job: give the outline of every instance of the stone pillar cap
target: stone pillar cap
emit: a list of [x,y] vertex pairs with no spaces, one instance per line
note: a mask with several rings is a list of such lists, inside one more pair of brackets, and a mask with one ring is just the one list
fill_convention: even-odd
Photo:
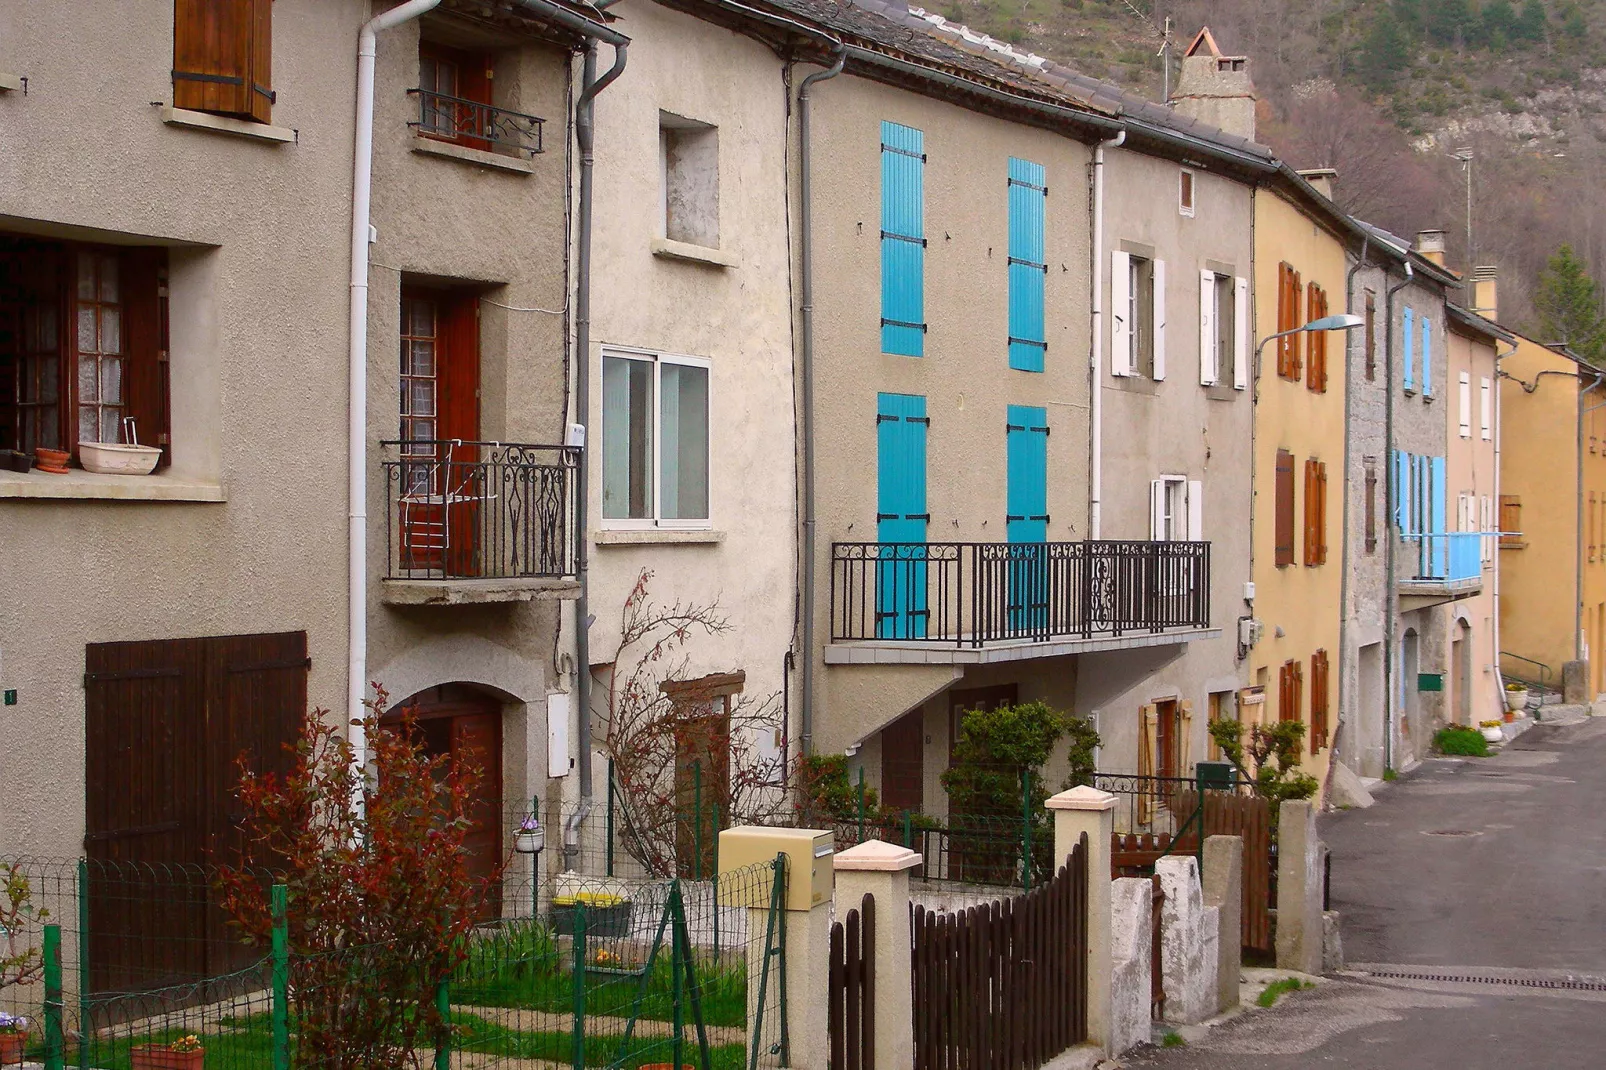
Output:
[[914,868],[922,863],[923,859],[920,854],[912,850],[876,839],[871,839],[834,855],[833,864],[837,871],[897,872]]
[[1115,795],[1089,786],[1078,786],[1050,797],[1045,804],[1049,810],[1098,811],[1111,810],[1115,808],[1117,800]]

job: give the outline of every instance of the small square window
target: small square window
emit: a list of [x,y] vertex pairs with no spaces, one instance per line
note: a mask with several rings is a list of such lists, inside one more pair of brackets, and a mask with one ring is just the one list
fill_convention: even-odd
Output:
[[1195,213],[1195,174],[1190,170],[1184,169],[1180,171],[1179,186],[1179,209],[1182,216],[1192,217]]
[[660,112],[661,181],[663,236],[670,240],[716,249],[720,247],[718,127],[665,112]]
[[608,353],[602,359],[602,518],[628,526],[696,527],[709,521],[709,392],[710,366],[706,360],[665,355]]

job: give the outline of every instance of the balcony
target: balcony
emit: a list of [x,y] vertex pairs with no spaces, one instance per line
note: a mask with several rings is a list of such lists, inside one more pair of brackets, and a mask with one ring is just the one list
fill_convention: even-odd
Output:
[[1474,596],[1481,592],[1483,584],[1482,540],[1496,538],[1496,533],[1472,532],[1443,532],[1403,535],[1398,567],[1400,611],[1409,611]]
[[1210,544],[1202,542],[1103,541],[1055,543],[833,543],[831,574],[831,642],[824,653],[827,664],[950,664],[991,663],[1142,646],[1168,645],[1220,635],[1210,627]]
[[384,602],[399,605],[442,605],[575,597],[578,593],[573,532],[573,513],[578,451],[558,446],[460,441],[407,441],[381,443],[390,455],[383,464],[386,526],[386,571],[381,585]]
[[421,134],[488,151],[504,150],[519,156],[531,157],[544,151],[543,138],[544,120],[535,116],[495,107],[489,104],[418,88],[406,91],[419,102],[419,119],[408,123]]

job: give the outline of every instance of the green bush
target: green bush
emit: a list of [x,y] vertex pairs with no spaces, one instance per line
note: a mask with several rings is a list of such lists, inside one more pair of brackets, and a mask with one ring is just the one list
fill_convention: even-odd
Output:
[[1484,757],[1489,756],[1488,743],[1478,730],[1462,726],[1451,725],[1438,731],[1434,738],[1434,747],[1445,755]]

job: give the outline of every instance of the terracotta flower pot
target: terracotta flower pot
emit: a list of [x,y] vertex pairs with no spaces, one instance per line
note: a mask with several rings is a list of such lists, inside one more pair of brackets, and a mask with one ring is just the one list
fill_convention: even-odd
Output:
[[191,1051],[177,1052],[162,1044],[134,1045],[131,1051],[132,1070],[202,1070],[205,1052],[203,1047]]
[[70,452],[40,447],[36,447],[35,454],[37,467],[41,471],[57,474],[65,474],[70,456]]
[[0,1066],[22,1064],[26,1039],[26,1034],[15,1032],[0,1033]]

